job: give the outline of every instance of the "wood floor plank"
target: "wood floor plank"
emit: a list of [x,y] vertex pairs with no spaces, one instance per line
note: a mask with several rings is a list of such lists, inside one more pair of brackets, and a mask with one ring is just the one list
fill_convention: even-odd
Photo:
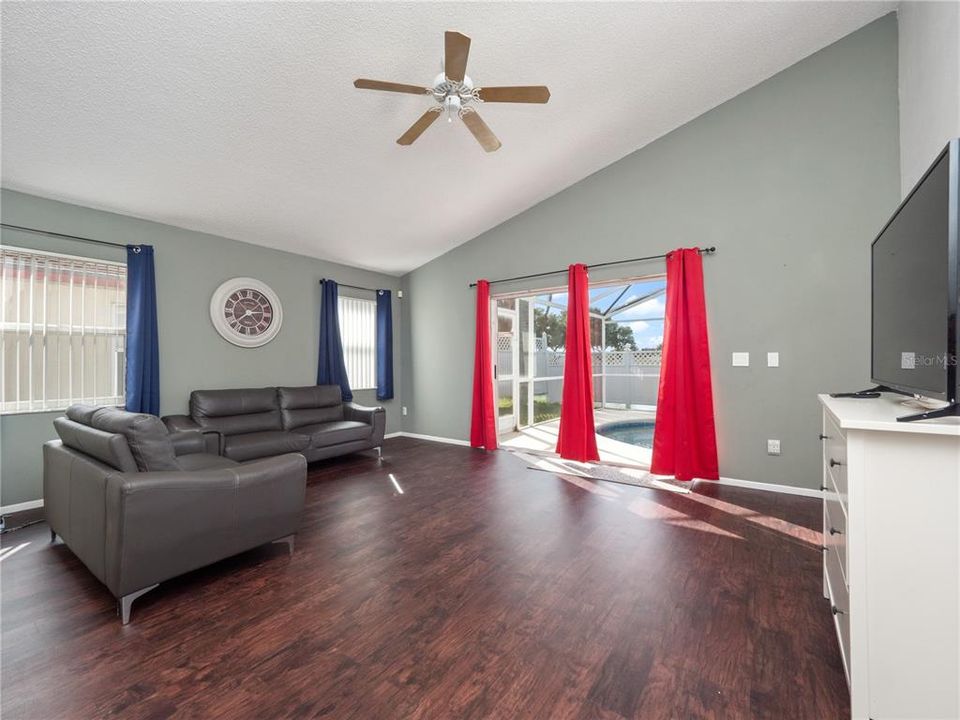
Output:
[[[120,626],[112,598],[62,543],[50,544],[43,523],[1,536],[3,547],[24,546],[0,564],[2,627],[2,716],[11,720],[196,717],[213,718],[547,718],[551,720],[692,718],[839,718],[849,713],[849,700],[828,606],[821,593],[820,503],[811,499],[701,484],[691,495],[574,479],[529,470],[516,456],[402,438],[388,440],[383,461],[361,454],[314,464],[310,469],[305,517],[292,558],[279,546],[262,547],[166,583],[134,604],[132,625]],[[404,489],[398,494],[388,474]]]

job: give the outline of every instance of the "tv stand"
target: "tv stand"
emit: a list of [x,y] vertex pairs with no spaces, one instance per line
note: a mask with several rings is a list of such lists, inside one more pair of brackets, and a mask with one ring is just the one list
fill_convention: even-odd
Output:
[[960,403],[952,403],[944,407],[931,410],[925,412],[898,417],[896,422],[910,422],[949,417],[960,416]]
[[875,387],[855,392],[835,393],[831,393],[829,397],[836,398],[874,399],[881,397],[881,393],[887,392],[910,396],[910,394],[882,385],[877,385]]
[[960,636],[956,633],[960,593],[957,577],[960,564],[960,482],[960,424],[944,420],[921,423],[896,422],[904,410],[898,397],[890,394],[868,403],[839,401],[821,394],[822,409],[823,567],[824,621],[834,624],[841,660],[849,682],[851,710],[845,718],[960,718],[957,680],[960,676]]

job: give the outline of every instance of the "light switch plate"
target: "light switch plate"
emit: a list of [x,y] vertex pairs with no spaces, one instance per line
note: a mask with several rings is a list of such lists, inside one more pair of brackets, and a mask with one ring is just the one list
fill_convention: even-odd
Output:
[[732,352],[732,366],[737,367],[748,367],[750,363],[749,360],[749,352]]
[[773,455],[778,456],[781,454],[781,443],[779,439],[767,439],[767,451],[769,455]]
[[408,412],[408,410],[406,406],[403,406],[402,409],[402,414],[403,416],[407,416]]
[[767,352],[767,367],[779,367],[779,352]]

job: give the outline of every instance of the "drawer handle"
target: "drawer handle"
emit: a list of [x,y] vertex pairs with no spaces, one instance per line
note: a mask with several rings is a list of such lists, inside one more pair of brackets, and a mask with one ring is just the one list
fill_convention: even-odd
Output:
[[836,605],[832,605],[831,611],[832,610],[833,615],[843,614],[847,614],[844,611],[839,609]]
[[824,440],[829,439],[831,438],[827,435],[821,433],[821,434],[818,435],[820,441]]
[[844,464],[843,463],[832,458],[830,458],[829,463],[830,468],[837,466],[841,466]]
[[844,533],[843,532],[833,527],[831,527],[829,531],[831,536],[832,535],[841,535]]

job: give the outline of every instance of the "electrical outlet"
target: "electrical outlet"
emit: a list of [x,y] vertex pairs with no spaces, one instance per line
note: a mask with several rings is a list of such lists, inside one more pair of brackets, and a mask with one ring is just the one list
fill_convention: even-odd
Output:
[[778,352],[767,352],[767,366],[774,368],[779,367],[779,361],[780,361]]
[[403,406],[402,409],[402,414],[403,416],[407,416],[408,414],[408,410],[406,406]]
[[767,439],[767,451],[769,455],[779,456],[781,453],[781,441],[778,439]]
[[737,367],[748,367],[750,363],[749,352],[732,352],[732,366]]

